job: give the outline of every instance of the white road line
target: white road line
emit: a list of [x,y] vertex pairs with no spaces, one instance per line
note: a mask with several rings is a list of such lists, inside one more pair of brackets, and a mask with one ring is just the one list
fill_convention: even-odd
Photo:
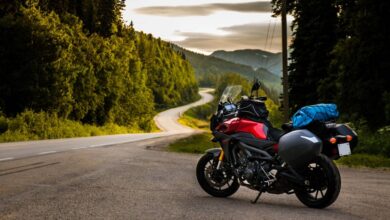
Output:
[[15,159],[13,157],[9,157],[7,158],[1,158],[0,161],[3,161]]
[[58,151],[48,151],[44,152],[41,152],[36,155],[43,155],[48,154],[55,153]]
[[90,145],[89,148],[100,147],[114,145],[123,143],[121,142],[113,142],[111,143],[106,143],[102,144]]
[[90,145],[89,148],[100,147],[107,145],[105,144],[99,144],[95,145]]
[[89,147],[74,147],[76,148],[72,148],[70,149],[76,150],[81,149],[85,149]]

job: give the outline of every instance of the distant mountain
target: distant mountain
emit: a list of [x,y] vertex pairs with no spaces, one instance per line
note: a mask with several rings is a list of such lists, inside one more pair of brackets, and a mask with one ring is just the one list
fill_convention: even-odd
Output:
[[276,75],[280,77],[282,72],[282,53],[273,53],[266,51],[255,49],[246,49],[242,50],[228,51],[220,50],[213,52],[210,56],[218,58],[235,63],[249,66],[256,70],[260,68],[265,69]]
[[[208,56],[187,50],[176,45],[173,45],[173,48],[178,51],[181,52],[192,65],[194,67],[196,75],[199,79],[204,78],[209,79],[213,76],[220,74],[229,73],[237,73],[251,80],[255,77],[259,78],[269,89],[274,89],[281,93],[281,81],[280,77],[275,75],[267,70],[263,68],[259,68],[256,70],[250,66],[227,61],[213,56]],[[203,86],[207,85],[202,80]]]
[[230,73],[234,72],[245,76],[248,78],[253,78],[256,74],[254,70],[249,66],[239,64],[230,62],[225,60],[210,56],[208,56],[191,51],[188,50],[175,45],[174,44],[174,49],[183,53],[187,60],[191,63],[194,68],[197,75],[212,74],[217,74]]

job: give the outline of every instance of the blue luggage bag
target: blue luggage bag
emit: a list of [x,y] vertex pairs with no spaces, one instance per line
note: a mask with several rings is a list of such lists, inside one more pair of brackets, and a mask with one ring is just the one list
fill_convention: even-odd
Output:
[[327,104],[321,103],[323,104],[319,104],[307,106],[303,107],[296,112],[292,117],[292,121],[294,129],[295,128],[300,128],[304,127],[308,125],[315,120],[323,122],[337,119],[339,117],[339,113],[335,104]]

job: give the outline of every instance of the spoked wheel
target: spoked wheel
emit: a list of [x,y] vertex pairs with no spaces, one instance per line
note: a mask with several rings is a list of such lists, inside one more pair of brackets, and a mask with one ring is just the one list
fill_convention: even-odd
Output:
[[201,187],[209,194],[216,197],[227,197],[233,194],[237,191],[240,186],[236,177],[232,173],[227,170],[223,166],[217,171],[218,157],[214,157],[214,154],[207,153],[199,160],[196,171],[197,179]]
[[324,208],[332,204],[337,198],[339,194],[341,186],[341,181],[339,172],[335,164],[330,159],[323,155],[319,155],[315,160],[308,164],[302,172],[302,174],[308,184],[305,188],[296,189],[295,192],[298,199],[304,204],[309,207],[314,208]]

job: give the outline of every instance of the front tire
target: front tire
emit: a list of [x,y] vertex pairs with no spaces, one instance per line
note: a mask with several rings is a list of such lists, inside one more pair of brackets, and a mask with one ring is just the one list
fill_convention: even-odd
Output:
[[233,173],[228,170],[222,165],[219,171],[218,169],[217,171],[218,157],[214,157],[214,155],[210,153],[207,153],[201,157],[197,165],[196,172],[197,179],[200,185],[204,191],[211,195],[215,197],[226,197],[230,196],[236,192],[239,188],[239,184],[237,178],[233,174]]
[[309,182],[308,186],[304,188],[295,189],[295,193],[297,197],[302,203],[311,208],[323,208],[327,207],[333,203],[337,198],[339,194],[341,186],[341,180],[339,171],[335,164],[327,157],[323,155],[319,155],[310,163],[303,170],[302,174],[305,180]]

